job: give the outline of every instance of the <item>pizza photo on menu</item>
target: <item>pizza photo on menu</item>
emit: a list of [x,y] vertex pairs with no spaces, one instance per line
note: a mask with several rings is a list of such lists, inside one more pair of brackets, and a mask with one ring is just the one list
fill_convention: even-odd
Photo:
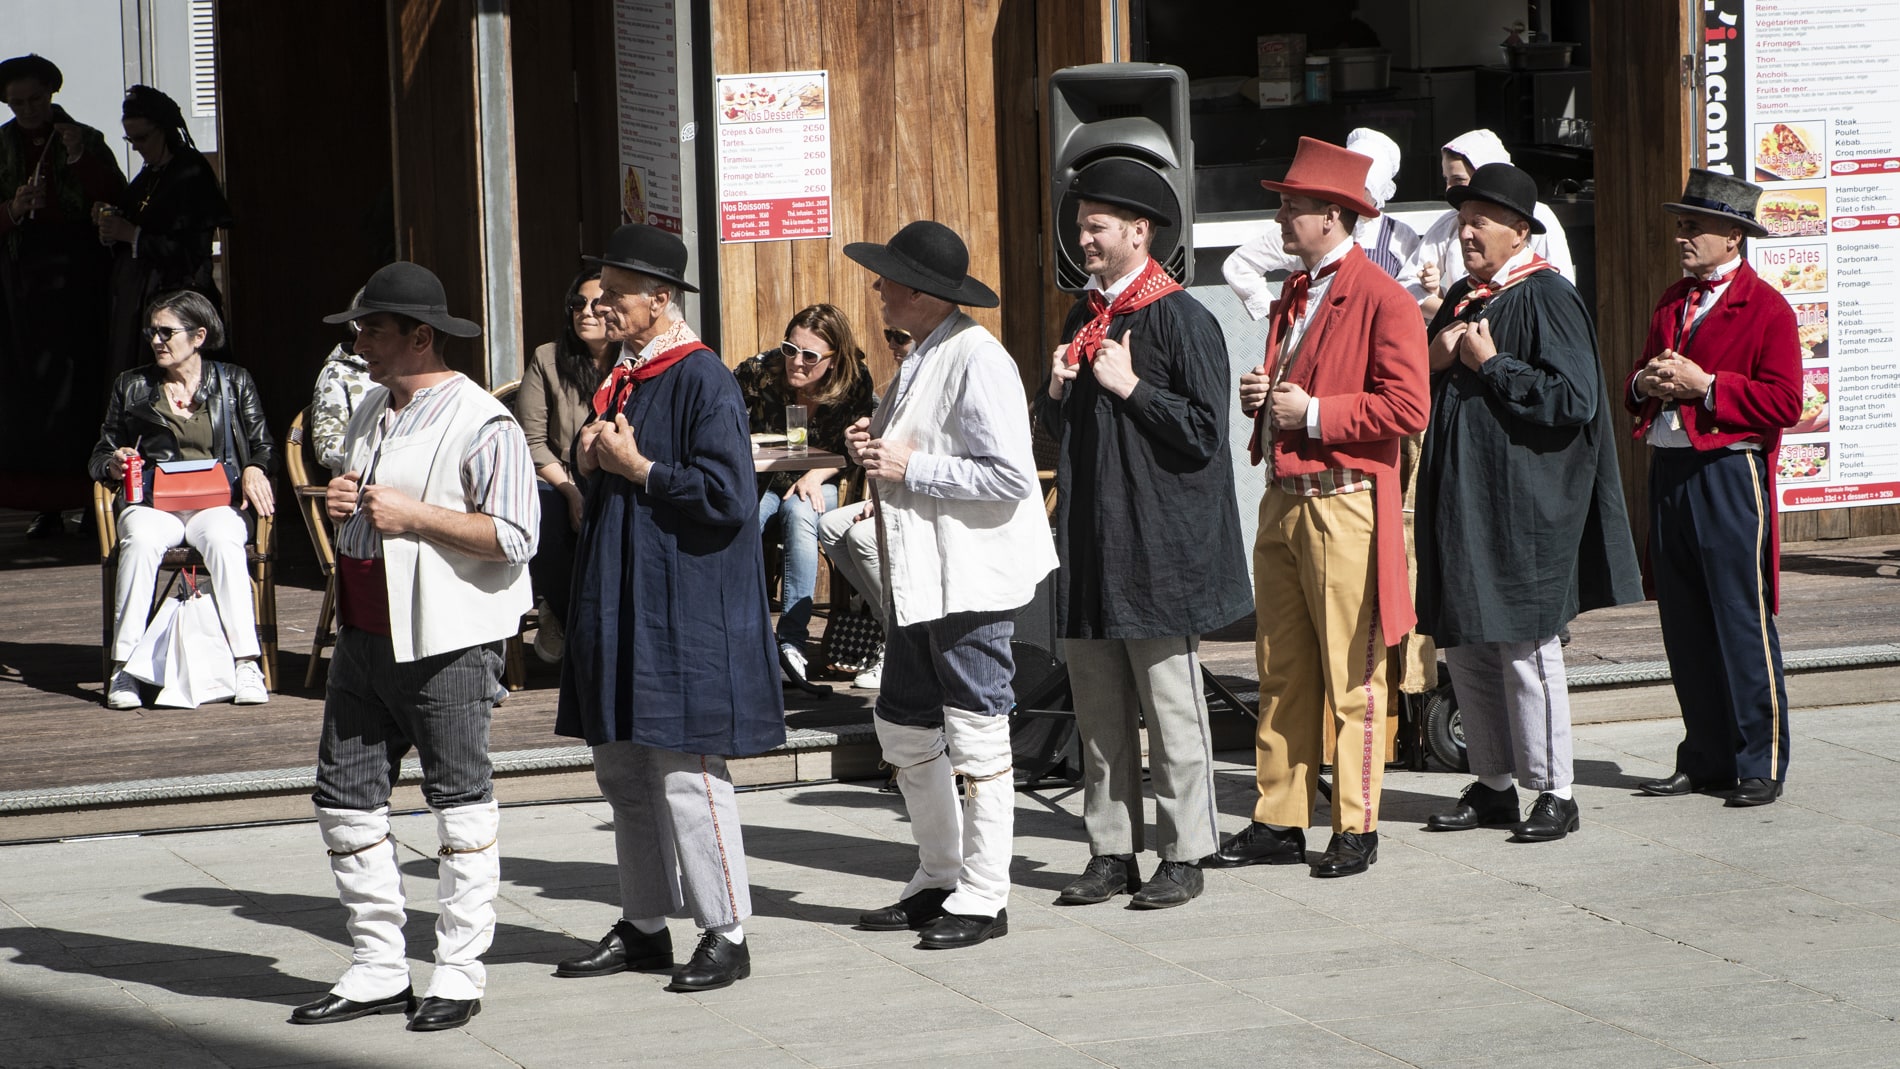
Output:
[[1829,426],[1829,370],[1825,367],[1804,368],[1800,416],[1798,420],[1789,430],[1789,434],[1801,434],[1814,433],[1827,430]]
[[1780,447],[1777,468],[1778,479],[1788,482],[1804,482],[1824,480],[1827,476],[1829,457],[1829,446],[1825,443],[1785,443]]
[[1826,127],[1816,123],[1798,122],[1755,124],[1755,180],[1759,182],[1798,181],[1822,177],[1825,170],[1825,151],[1820,139]]
[[1828,303],[1823,302],[1797,303],[1792,306],[1796,316],[1798,337],[1803,361],[1818,361],[1828,359]]
[[1775,190],[1765,193],[1758,202],[1757,219],[1773,237],[1793,237],[1822,236],[1827,233],[1826,191],[1820,187],[1787,190]]

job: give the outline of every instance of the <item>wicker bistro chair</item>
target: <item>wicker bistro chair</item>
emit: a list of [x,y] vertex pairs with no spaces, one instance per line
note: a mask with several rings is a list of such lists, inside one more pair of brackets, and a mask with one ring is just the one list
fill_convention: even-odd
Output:
[[314,687],[324,662],[323,651],[335,644],[336,583],[333,533],[325,509],[326,479],[312,479],[305,455],[307,440],[307,411],[300,411],[293,420],[286,436],[285,450],[286,472],[290,480],[297,509],[302,517],[325,582],[324,596],[312,637],[312,644],[304,682],[306,688]]
[[[261,654],[260,661],[268,690],[277,690],[277,641],[276,596],[274,574],[274,526],[271,517],[257,515],[254,537],[247,548],[256,630]],[[101,565],[102,617],[101,671],[109,686],[111,675],[111,650],[115,621],[116,581],[119,554],[117,524],[113,506],[114,492],[103,484],[94,483],[94,506]],[[165,581],[158,585],[158,601],[171,594],[183,569],[205,565],[197,551],[187,545],[173,548],[161,559],[160,572]]]
[[[523,634],[539,628],[538,609],[531,608],[522,617],[515,635],[506,640],[504,647],[504,682],[510,692],[522,691],[526,684],[526,671]],[[514,408],[514,400],[520,386],[518,379],[493,389],[490,393],[512,412]]]

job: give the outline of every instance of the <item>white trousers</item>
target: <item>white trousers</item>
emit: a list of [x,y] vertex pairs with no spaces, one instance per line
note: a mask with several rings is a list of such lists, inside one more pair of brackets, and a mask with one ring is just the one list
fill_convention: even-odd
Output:
[[242,516],[229,506],[173,513],[133,504],[118,517],[119,553],[115,595],[116,621],[111,660],[121,663],[129,658],[145,630],[161,560],[168,550],[187,543],[200,553],[210,575],[212,592],[234,659],[259,657],[246,545],[250,533]]
[[[1007,905],[1010,884],[1009,866],[1013,856],[1014,787],[1008,717],[946,707],[942,728],[901,725],[873,717],[885,761],[895,768],[919,848],[920,866],[904,889],[902,898],[927,888],[953,889],[943,908],[954,915],[994,917]],[[964,796],[959,800],[954,781],[957,774],[965,776]]]

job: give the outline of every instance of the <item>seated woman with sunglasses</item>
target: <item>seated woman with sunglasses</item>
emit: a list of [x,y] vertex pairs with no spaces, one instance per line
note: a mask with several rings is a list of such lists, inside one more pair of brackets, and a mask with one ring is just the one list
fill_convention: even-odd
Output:
[[[271,516],[275,500],[267,472],[275,454],[253,378],[240,366],[203,359],[201,350],[222,347],[225,330],[210,301],[194,291],[181,291],[160,295],[145,311],[146,335],[154,363],[120,374],[109,394],[107,412],[88,467],[94,481],[121,488],[115,498],[119,536],[113,666],[105,704],[119,710],[141,705],[140,684],[121,669],[145,630],[161,559],[172,548],[189,543],[205,561],[218,614],[237,665],[235,702],[244,706],[269,701],[259,657],[246,548],[251,530],[240,509]],[[159,462],[217,459],[231,484],[230,503],[196,510],[160,511],[151,496]],[[139,503],[127,504],[123,479],[127,457],[144,458]]]
[[539,540],[529,566],[534,592],[541,601],[534,651],[546,663],[558,662],[563,653],[573,562],[583,503],[583,486],[574,476],[576,435],[590,414],[593,395],[611,369],[616,354],[608,342],[605,322],[592,302],[602,294],[599,267],[583,270],[570,283],[566,292],[566,321],[559,339],[539,346],[525,369],[513,405],[535,465],[541,517]]
[[[750,358],[734,369],[746,401],[752,434],[785,433],[787,405],[803,405],[807,411],[810,448],[844,455],[846,427],[871,413],[876,404],[869,373],[845,315],[833,305],[814,304],[797,312],[787,325],[781,346]],[[777,627],[781,666],[795,684],[809,685],[805,650],[818,566],[817,518],[837,505],[838,485],[845,468],[763,474],[759,477],[761,533],[777,523],[783,548],[782,612]]]

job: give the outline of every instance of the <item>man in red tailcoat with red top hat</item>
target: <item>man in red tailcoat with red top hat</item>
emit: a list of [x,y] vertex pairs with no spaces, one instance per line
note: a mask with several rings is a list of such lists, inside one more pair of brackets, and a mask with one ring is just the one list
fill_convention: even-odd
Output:
[[1386,751],[1387,655],[1414,621],[1404,550],[1398,470],[1401,439],[1426,428],[1428,409],[1427,345],[1415,303],[1402,287],[1372,263],[1351,239],[1358,219],[1379,214],[1364,194],[1370,158],[1304,137],[1285,181],[1261,183],[1283,196],[1277,216],[1285,248],[1306,266],[1287,279],[1273,308],[1264,362],[1240,381],[1242,410],[1256,419],[1251,455],[1272,465],[1260,507],[1254,562],[1260,702],[1257,754],[1258,799],[1253,821],[1202,862],[1208,867],[1305,863],[1305,832],[1314,802],[1327,731],[1336,739],[1333,837],[1311,874],[1330,878],[1364,872],[1377,858],[1378,805]]

